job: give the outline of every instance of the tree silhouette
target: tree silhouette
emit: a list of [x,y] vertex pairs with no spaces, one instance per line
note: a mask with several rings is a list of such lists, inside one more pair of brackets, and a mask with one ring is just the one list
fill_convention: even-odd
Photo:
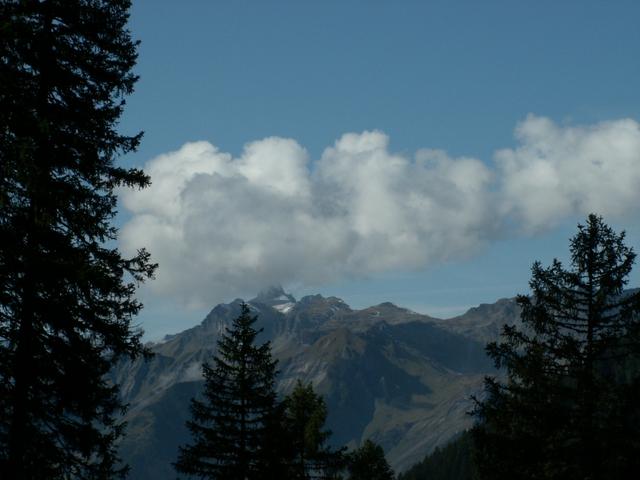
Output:
[[386,460],[382,447],[376,444],[370,440],[366,440],[361,447],[357,449],[349,455],[348,462],[349,480],[394,480],[394,475],[393,471]]
[[640,292],[624,292],[636,255],[624,243],[625,234],[616,234],[597,215],[590,215],[571,241],[571,269],[567,270],[557,259],[546,269],[536,262],[532,269],[531,296],[519,296],[518,302],[522,308],[522,328],[505,325],[501,342],[488,345],[488,352],[498,366],[507,369],[506,384],[489,377],[485,383],[487,398],[476,403],[475,413],[480,422],[474,431],[478,468],[482,478],[523,478],[604,479],[627,478],[637,469],[640,452],[638,395],[640,391],[640,371],[633,367],[640,351]]
[[238,480],[265,479],[265,470],[273,468],[273,460],[266,457],[271,451],[269,434],[277,418],[275,385],[276,363],[272,358],[269,341],[259,346],[254,345],[257,335],[262,331],[252,328],[258,317],[251,316],[249,306],[243,303],[240,314],[218,342],[218,353],[213,359],[213,366],[203,364],[205,382],[202,400],[193,399],[191,407],[192,419],[187,424],[193,438],[193,444],[181,447],[175,467],[181,473],[212,479]]
[[344,466],[343,450],[335,450],[326,444],[332,431],[325,429],[327,409],[323,398],[315,392],[311,383],[305,384],[298,380],[294,389],[283,401],[284,411],[284,427],[288,449],[283,455],[289,465],[289,471],[288,478],[302,480],[313,479],[333,479]]
[[127,30],[129,0],[3,0],[0,5],[0,380],[0,471],[18,479],[72,478],[108,478],[119,472],[114,444],[123,429],[114,418],[121,410],[117,387],[107,382],[104,376],[119,357],[143,354],[140,334],[130,323],[142,306],[134,298],[135,284],[150,276],[155,268],[143,250],[133,258],[124,258],[112,245],[117,233],[111,222],[116,210],[116,186],[145,187],[149,181],[142,171],[115,166],[115,156],[135,150],[141,135],[125,136],[115,130],[124,105],[123,97],[131,93],[137,77],[131,72],[136,59],[136,46]]

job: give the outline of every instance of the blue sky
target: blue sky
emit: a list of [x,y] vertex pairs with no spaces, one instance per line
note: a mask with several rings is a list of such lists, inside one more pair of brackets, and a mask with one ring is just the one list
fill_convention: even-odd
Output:
[[[406,178],[409,186],[390,186],[387,198],[400,209],[417,195],[423,203],[434,201],[433,221],[444,226],[415,229],[401,222],[408,237],[389,239],[376,230],[378,212],[392,225],[399,225],[391,213],[345,203],[357,226],[342,246],[318,255],[318,264],[301,262],[306,270],[334,265],[323,274],[297,276],[287,264],[287,244],[281,253],[272,237],[245,246],[257,258],[256,245],[274,244],[269,258],[283,258],[282,262],[255,260],[256,276],[247,265],[222,288],[229,261],[221,259],[220,238],[220,218],[240,218],[243,226],[263,219],[286,233],[282,216],[228,209],[247,198],[264,199],[265,210],[273,197],[263,197],[258,188],[224,186],[225,200],[211,200],[213,183],[191,184],[178,192],[200,206],[187,212],[203,230],[181,247],[198,285],[190,286],[175,254],[154,242],[169,230],[139,222],[162,214],[145,204],[168,202],[163,192],[125,199],[120,218],[125,252],[138,241],[146,243],[160,264],[159,281],[140,292],[146,308],[139,318],[150,339],[194,325],[217,302],[251,294],[260,280],[278,279],[297,296],[313,292],[339,296],[356,308],[389,301],[437,316],[452,316],[468,307],[526,291],[532,261],[566,257],[567,241],[588,209],[599,211],[613,227],[626,229],[637,251],[640,246],[640,230],[634,194],[615,187],[616,178],[608,179],[611,186],[584,198],[575,192],[583,177],[566,177],[569,166],[598,160],[604,145],[614,145],[614,153],[603,157],[605,175],[628,168],[627,179],[640,169],[640,154],[632,155],[640,113],[640,39],[638,2],[540,1],[433,2],[333,1],[184,1],[141,0],[133,3],[131,27],[134,37],[141,40],[137,70],[141,78],[120,125],[125,132],[146,131],[139,151],[120,160],[126,165],[160,169],[154,159],[163,154],[177,170],[194,155],[229,166],[245,165],[227,174],[236,179],[283,155],[285,165],[305,170],[289,182],[307,184],[311,206],[293,211],[313,216],[315,204],[331,201],[334,190],[357,192],[359,199],[374,198],[339,179],[329,186],[326,180],[342,166],[362,158],[406,159],[396,180]],[[468,211],[475,197],[451,207],[443,194],[424,192],[409,177],[436,173],[449,182],[453,166],[465,164],[470,176],[487,174],[492,179],[453,192],[466,197],[470,190],[482,189],[483,217],[446,223],[458,207]],[[557,211],[553,213],[554,190],[543,197],[527,189],[528,165],[549,144],[560,185],[577,183],[561,194]],[[397,253],[407,238],[425,242],[426,256]],[[443,151],[446,159],[430,152],[422,156],[438,170],[425,172],[414,165],[423,149]],[[281,237],[307,245],[301,256],[319,247],[296,232]],[[376,267],[362,266],[361,255],[383,251]],[[508,149],[518,172],[512,173],[497,152]],[[361,171],[381,175],[380,185],[386,185],[374,159]],[[370,154],[353,148],[362,148],[363,132],[379,132],[367,140]],[[205,140],[210,147],[181,149],[186,143]],[[226,175],[201,165],[200,177]],[[271,235],[262,224],[246,231],[254,235]],[[278,166],[260,173],[261,183],[269,174],[283,175]],[[584,174],[585,189],[592,189],[593,174]],[[255,159],[242,150],[254,141]],[[293,143],[262,141],[269,138],[292,139]],[[415,221],[429,223],[430,215],[417,215]],[[212,218],[204,207],[226,214]],[[541,213],[538,208],[541,198],[549,203]],[[565,166],[562,159],[575,157],[575,163]],[[355,136],[336,144],[348,132]],[[496,222],[485,231],[478,225]],[[230,158],[214,160],[222,152]],[[273,205],[286,205],[280,197]],[[200,292],[190,297],[186,289]]]

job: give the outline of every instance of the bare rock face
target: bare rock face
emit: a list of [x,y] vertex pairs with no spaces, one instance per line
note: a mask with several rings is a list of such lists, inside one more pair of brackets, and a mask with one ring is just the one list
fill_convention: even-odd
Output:
[[[356,446],[368,438],[382,445],[395,471],[402,471],[470,425],[471,394],[481,392],[483,376],[494,371],[484,351],[486,341],[495,339],[502,325],[519,321],[519,312],[514,300],[501,300],[492,305],[482,305],[455,319],[439,320],[387,303],[355,311],[337,297],[307,296],[298,301],[278,287],[270,287],[248,302],[258,318],[258,327],[265,329],[257,340],[272,342],[273,354],[279,361],[279,392],[284,395],[291,390],[297,379],[313,383],[315,389],[325,397],[329,412],[328,425],[333,431],[332,442],[337,445]],[[130,406],[127,414],[128,434],[121,444],[121,455],[132,466],[131,479],[175,479],[171,464],[177,457],[178,446],[190,440],[184,423],[188,419],[189,399],[198,394],[202,385],[201,364],[215,354],[218,337],[239,313],[241,300],[215,306],[200,325],[152,344],[154,359],[123,363],[113,373],[113,379],[121,384],[123,398]]]

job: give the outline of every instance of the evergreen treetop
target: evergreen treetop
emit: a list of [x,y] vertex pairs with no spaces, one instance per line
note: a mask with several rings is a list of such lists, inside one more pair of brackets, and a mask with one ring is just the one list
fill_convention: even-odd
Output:
[[298,380],[294,389],[283,401],[284,413],[284,429],[287,440],[288,448],[284,456],[289,466],[288,478],[304,480],[311,479],[333,479],[343,469],[344,463],[343,449],[335,450],[326,444],[332,432],[324,428],[328,412],[323,398],[315,392],[311,383],[306,384]]
[[203,364],[204,384],[203,399],[193,399],[191,407],[192,419],[187,424],[193,438],[193,443],[180,448],[179,458],[175,465],[178,472],[210,479],[241,480],[264,478],[265,470],[270,462],[266,455],[269,450],[269,432],[275,420],[276,407],[275,379],[277,362],[271,358],[270,342],[255,346],[256,337],[261,331],[252,327],[258,318],[251,315],[249,305],[242,303],[240,314],[218,341],[218,353],[213,359],[213,365]]
[[381,446],[367,439],[361,446],[349,455],[348,462],[349,480],[394,480],[394,474],[385,457],[384,452]]

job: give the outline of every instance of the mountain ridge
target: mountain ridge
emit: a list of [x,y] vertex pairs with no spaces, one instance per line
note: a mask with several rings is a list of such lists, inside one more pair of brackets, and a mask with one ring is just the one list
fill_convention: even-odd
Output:
[[[264,290],[248,303],[258,318],[257,326],[264,329],[257,341],[271,341],[273,356],[279,360],[279,395],[288,394],[297,379],[312,383],[317,392],[324,396],[329,410],[328,425],[333,431],[332,441],[336,444],[354,447],[368,438],[382,445],[392,466],[401,472],[471,424],[466,412],[471,408],[469,396],[480,392],[484,375],[495,372],[484,352],[484,342],[505,323],[518,321],[518,310],[513,299],[503,299],[493,304],[485,304],[451,319],[437,319],[386,302],[359,310],[353,309],[339,298],[309,295],[297,300],[279,287]],[[121,454],[132,467],[132,478],[175,478],[170,463],[175,460],[178,445],[190,440],[184,422],[188,416],[189,398],[198,394],[201,384],[201,364],[215,354],[217,338],[239,313],[241,298],[230,303],[215,305],[199,325],[149,344],[155,355],[151,361],[124,362],[113,371],[113,378],[122,385],[122,398],[130,407],[125,419],[129,422],[129,435],[122,441]]]

